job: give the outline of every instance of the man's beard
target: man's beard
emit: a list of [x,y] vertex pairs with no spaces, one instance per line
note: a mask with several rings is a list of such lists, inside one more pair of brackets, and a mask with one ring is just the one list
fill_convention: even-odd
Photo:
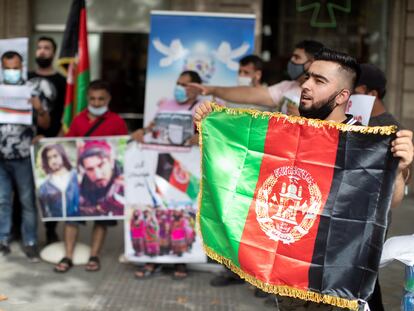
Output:
[[[340,93],[335,93],[328,98],[329,99],[323,100],[322,100],[316,103],[309,108],[305,108],[301,103],[299,106],[299,110],[300,116],[308,118],[315,119],[325,120],[332,112],[336,106],[335,101],[336,96]],[[314,108],[316,107],[314,106],[318,107],[320,108]]]

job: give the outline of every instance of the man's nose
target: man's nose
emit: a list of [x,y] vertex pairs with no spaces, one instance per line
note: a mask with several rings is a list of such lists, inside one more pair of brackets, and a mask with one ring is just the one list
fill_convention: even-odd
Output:
[[100,179],[103,178],[103,173],[101,169],[97,168],[96,170],[95,168],[95,175],[96,179]]
[[302,82],[301,89],[304,90],[309,90],[310,85],[310,81],[309,79],[307,80],[303,83]]

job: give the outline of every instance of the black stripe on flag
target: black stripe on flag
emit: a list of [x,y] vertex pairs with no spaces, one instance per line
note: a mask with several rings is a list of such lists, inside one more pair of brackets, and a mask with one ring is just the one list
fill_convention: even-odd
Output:
[[387,215],[389,210],[398,160],[393,157],[390,150],[390,143],[396,136],[388,136],[354,133],[356,132],[342,132],[339,139],[334,174],[329,195],[320,220],[311,266],[309,272],[309,288],[314,291],[330,295],[366,300],[372,294],[377,275],[381,253],[387,227]]

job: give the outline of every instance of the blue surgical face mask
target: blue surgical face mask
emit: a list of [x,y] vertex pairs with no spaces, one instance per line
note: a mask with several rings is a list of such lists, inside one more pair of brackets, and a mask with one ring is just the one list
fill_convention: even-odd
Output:
[[101,116],[107,112],[108,110],[108,106],[94,107],[90,105],[88,105],[88,110],[92,115],[97,116]]
[[3,69],[3,80],[5,84],[17,84],[21,81],[22,75],[21,70],[19,69]]
[[185,88],[184,87],[180,85],[176,85],[174,90],[174,94],[175,100],[179,103],[183,103],[187,101],[188,99],[187,93]]
[[292,80],[294,80],[298,79],[301,75],[305,73],[305,69],[304,67],[306,63],[302,64],[296,64],[291,61],[289,61],[287,67],[287,72],[289,76]]

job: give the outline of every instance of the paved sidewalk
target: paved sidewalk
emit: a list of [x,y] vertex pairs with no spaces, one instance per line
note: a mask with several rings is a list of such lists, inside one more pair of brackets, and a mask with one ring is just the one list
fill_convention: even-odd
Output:
[[[35,264],[28,263],[16,242],[12,246],[12,253],[5,258],[0,258],[0,295],[6,295],[8,299],[0,302],[0,310],[5,311],[96,311],[132,311],[195,310],[236,310],[240,311],[255,310],[276,310],[263,305],[263,299],[254,298],[252,288],[247,284],[221,288],[214,288],[207,285],[214,274],[208,272],[192,271],[187,279],[180,281],[174,281],[168,273],[161,274],[147,280],[137,280],[133,278],[134,265],[118,263],[118,257],[122,252],[123,244],[122,226],[120,222],[116,228],[111,228],[107,239],[102,258],[102,270],[96,273],[85,272],[84,267],[76,267],[64,275],[53,273],[53,265],[43,262]],[[398,311],[401,298],[404,275],[404,265],[395,262],[380,271],[380,280],[383,291],[383,298],[386,311]],[[403,206],[393,212],[393,221],[390,231],[390,236],[414,233],[414,199],[404,201]],[[81,228],[81,241],[85,242],[89,241],[90,226]]]

